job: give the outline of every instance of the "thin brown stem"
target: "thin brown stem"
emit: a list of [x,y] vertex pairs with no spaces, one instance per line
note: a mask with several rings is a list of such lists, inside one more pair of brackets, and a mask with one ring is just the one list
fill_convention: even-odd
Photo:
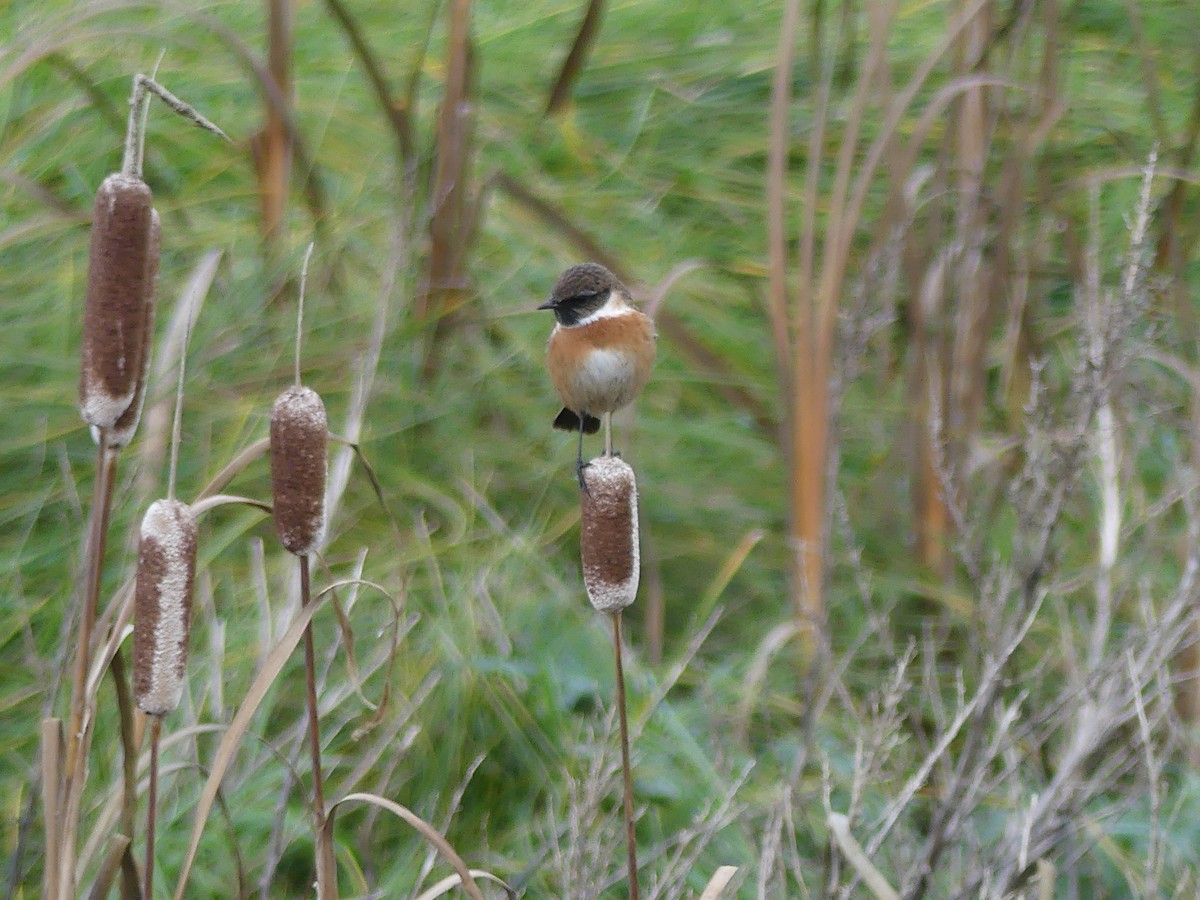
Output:
[[[318,856],[317,861],[319,892],[322,897],[329,896],[334,887],[329,884],[329,879],[335,878],[328,846],[320,838],[324,825],[326,814],[320,744],[319,717],[316,688],[316,669],[312,622],[304,630],[304,641],[308,727],[312,765],[313,791],[313,803],[316,828],[314,833]],[[309,562],[307,554],[298,557],[300,566],[302,607],[307,607],[311,601]]]
[[143,897],[147,900],[151,899],[154,871],[154,847],[155,843],[158,769],[158,757],[162,719],[162,716],[151,716],[149,775],[146,821],[146,850],[144,870],[144,882]]
[[289,0],[268,0],[267,71],[283,101],[280,105],[266,103],[266,120],[261,129],[252,136],[253,155],[258,177],[262,234],[269,256],[276,250],[288,202],[292,155],[288,132],[284,119],[285,112],[292,106],[293,8]]
[[86,583],[77,645],[67,745],[64,789],[61,795],[64,803],[63,816],[58,826],[61,857],[57,862],[61,867],[60,889],[67,895],[74,894],[74,874],[73,865],[78,819],[83,783],[86,779],[87,735],[90,725],[88,714],[87,680],[91,662],[92,633],[95,629],[112,495],[117,454],[110,452],[108,445],[109,432],[107,428],[98,429],[96,476],[85,558]]
[[179,449],[181,441],[181,419],[184,394],[185,375],[187,354],[194,320],[198,310],[189,308],[185,324],[183,341],[180,353],[175,403],[171,435],[170,457],[168,479],[168,499],[175,500]]
[[617,610],[613,615],[613,634],[617,700],[622,756],[624,795],[624,812],[627,847],[629,890],[630,900],[638,900],[639,896],[638,869],[637,865],[629,734],[622,651],[621,610]]
[[294,367],[294,383],[296,387],[301,387],[301,354],[305,293],[310,260],[314,249],[315,243],[310,242],[306,250],[302,266],[297,307],[297,318],[295,342]]
[[604,0],[590,0],[583,20],[568,54],[563,63],[549,96],[545,110],[547,116],[562,112],[567,106],[572,94],[573,89],[586,64],[587,58],[599,32],[604,10]]
[[412,124],[412,103],[393,99],[382,67],[377,56],[371,49],[363,33],[341,0],[325,0],[326,7],[344,31],[355,55],[359,61],[388,122],[394,132],[400,153],[400,169],[404,170],[415,154],[415,143]]
[[97,444],[96,469],[92,510],[87,541],[85,567],[87,579],[77,647],[70,720],[67,745],[67,774],[73,773],[78,752],[83,709],[83,699],[90,660],[89,648],[95,623],[101,579],[108,513],[105,498],[108,494],[107,477],[110,471],[106,461],[108,436],[108,429],[99,429],[99,440]]
[[63,744],[62,721],[56,718],[48,718],[42,721],[41,736],[41,752],[42,798],[45,832],[44,844],[47,863],[44,868],[44,897],[55,898],[59,895],[60,867],[53,862],[59,858],[59,841],[61,837],[61,805],[64,797],[61,792],[62,782]]
[[[117,833],[112,838],[105,855],[87,896],[87,900],[105,900],[108,896],[109,890],[119,868],[124,872],[124,860],[128,858],[130,842],[129,837],[123,834]],[[141,888],[135,883],[132,896],[141,900]]]
[[[119,646],[111,659],[110,670],[114,683],[118,712],[123,765],[122,786],[122,803],[120,815],[120,830],[131,842],[135,833],[135,819],[137,802],[136,777],[137,759],[140,735],[134,724],[134,703],[122,652]],[[121,897],[139,898],[136,866],[122,865]],[[131,853],[121,859],[132,859]]]

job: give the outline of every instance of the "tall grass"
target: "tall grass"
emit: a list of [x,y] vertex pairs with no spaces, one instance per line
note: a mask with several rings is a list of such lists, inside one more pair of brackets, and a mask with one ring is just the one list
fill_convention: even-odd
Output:
[[[312,888],[318,841],[335,844],[340,892],[411,897],[473,880],[484,897],[502,892],[476,866],[531,896],[619,896],[627,878],[608,628],[581,605],[572,440],[545,427],[556,406],[541,366],[546,324],[531,311],[563,264],[597,258],[658,307],[660,362],[626,441],[644,494],[642,564],[663,589],[661,664],[632,617],[623,629],[642,896],[699,896],[722,865],[736,866],[726,897],[854,896],[867,884],[908,897],[1032,893],[1147,896],[1196,886],[1194,744],[1171,696],[1193,682],[1170,658],[1195,646],[1194,349],[1189,342],[1196,91],[1192,11],[1159,4],[900,3],[609,6],[563,116],[545,117],[545,103],[586,15],[586,4],[420,8],[331,3],[295,9],[293,103],[278,104],[295,168],[276,264],[263,259],[259,179],[247,145],[220,146],[151,118],[144,165],[164,233],[160,297],[173,302],[193,271],[213,280],[195,337],[178,480],[203,516],[188,683],[161,742],[156,882],[189,895],[303,895]],[[79,570],[94,463],[73,403],[86,223],[93,189],[117,161],[128,75],[164,54],[160,76],[236,137],[262,125],[268,19],[255,3],[186,8],[18,3],[0,12],[12,40],[0,50],[0,271],[8,288],[1,398],[12,419],[0,444],[3,707],[8,882],[17,897],[35,894],[50,853],[34,782],[62,762],[51,734],[39,756],[39,721],[69,709],[71,623],[63,590]],[[318,228],[320,313],[306,331],[305,371],[327,405],[330,433],[352,440],[371,473],[331,446],[329,538],[302,609],[295,563],[272,548],[265,442],[272,388],[292,380],[292,320],[267,302]],[[78,856],[81,885],[102,882],[145,843],[108,840],[123,814],[120,704],[104,667],[88,674],[98,702]],[[136,523],[160,485],[164,373],[149,384],[143,425],[116,480],[99,629],[122,635]],[[430,283],[435,214],[464,216],[474,237],[437,312],[417,302]],[[308,798],[307,674],[296,650],[310,622],[328,816],[315,835]],[[439,119],[468,71],[471,133],[459,158],[439,143]],[[822,653],[803,681],[784,649],[801,634]],[[154,356],[170,361],[170,315],[160,315]],[[468,189],[457,212],[439,202],[450,184]],[[432,325],[453,312],[429,365]]]

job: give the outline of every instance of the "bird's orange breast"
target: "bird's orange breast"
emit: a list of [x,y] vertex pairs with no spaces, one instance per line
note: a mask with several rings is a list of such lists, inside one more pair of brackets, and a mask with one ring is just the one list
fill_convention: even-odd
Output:
[[583,325],[569,327],[557,326],[551,336],[548,348],[547,365],[552,382],[564,405],[571,410],[596,415],[612,412],[629,404],[643,389],[649,377],[655,354],[655,335],[652,320],[636,310],[631,309],[619,315],[605,316]]

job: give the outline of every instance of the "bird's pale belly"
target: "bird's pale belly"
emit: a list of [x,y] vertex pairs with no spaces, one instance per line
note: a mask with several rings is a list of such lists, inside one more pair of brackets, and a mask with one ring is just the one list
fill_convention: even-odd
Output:
[[578,411],[584,411],[593,415],[612,412],[631,403],[644,385],[644,378],[640,378],[634,355],[606,348],[590,350],[572,377],[564,378],[562,384],[555,384],[566,407]]

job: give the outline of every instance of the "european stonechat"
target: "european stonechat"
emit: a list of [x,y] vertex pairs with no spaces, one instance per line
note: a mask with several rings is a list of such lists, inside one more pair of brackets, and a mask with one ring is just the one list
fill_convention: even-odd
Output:
[[605,427],[605,455],[612,455],[611,413],[630,404],[646,385],[655,356],[656,336],[652,320],[632,306],[629,291],[608,269],[594,262],[570,266],[556,281],[550,298],[537,309],[553,311],[557,322],[548,342],[547,366],[552,383],[564,405],[553,423],[554,428],[579,432],[577,474],[581,487],[587,490],[583,477],[583,435],[597,433],[603,416]]

